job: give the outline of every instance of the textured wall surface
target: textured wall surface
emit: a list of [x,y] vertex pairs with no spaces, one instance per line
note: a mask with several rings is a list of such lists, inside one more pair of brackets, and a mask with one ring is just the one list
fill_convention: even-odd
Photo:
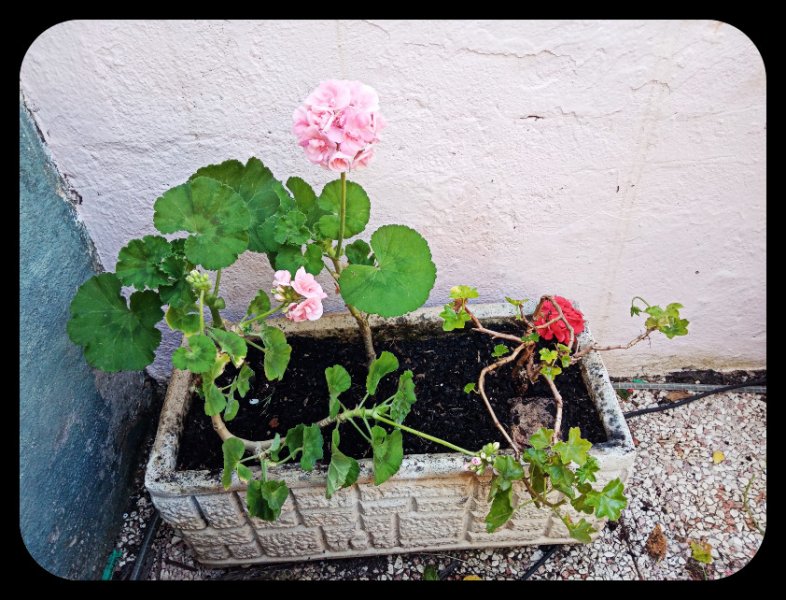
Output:
[[[662,339],[605,358],[615,374],[686,366],[724,368],[765,365],[765,70],[754,44],[735,27],[715,21],[527,22],[464,21],[72,22],[49,28],[30,47],[21,71],[22,90],[61,170],[83,201],[78,209],[105,265],[113,267],[118,250],[131,238],[151,233],[155,197],[206,163],[258,155],[281,178],[298,174],[318,187],[334,177],[307,162],[290,131],[292,111],[318,81],[331,77],[361,79],[377,88],[389,125],[371,168],[350,175],[367,189],[373,201],[369,231],[392,221],[416,227],[431,243],[439,277],[428,303],[444,303],[449,287],[460,282],[478,286],[485,302],[552,292],[579,300],[600,342],[619,343],[637,335],[641,322],[628,317],[629,298],[637,294],[656,304],[680,300],[691,323],[691,336],[673,341]],[[242,312],[257,288],[268,286],[271,271],[264,256],[246,255],[225,276],[229,312]],[[169,371],[165,349],[152,371],[159,376]]]
[[69,303],[78,285],[96,271],[91,244],[71,205],[62,197],[62,183],[48,159],[32,122],[24,109],[20,111],[20,532],[30,555],[48,571],[62,577],[82,579],[99,577],[122,521],[121,514],[128,499],[130,474],[142,432],[149,421],[138,417],[149,406],[152,395],[150,384],[140,372],[117,375],[95,374],[88,367],[79,348],[70,343],[65,332]]

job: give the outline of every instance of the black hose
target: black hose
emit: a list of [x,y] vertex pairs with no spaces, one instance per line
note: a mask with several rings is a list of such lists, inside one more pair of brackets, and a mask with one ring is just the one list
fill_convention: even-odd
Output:
[[129,579],[134,581],[139,580],[145,563],[147,558],[147,554],[154,538],[161,520],[159,512],[154,507],[154,512],[139,550]]
[[537,561],[518,579],[521,580],[526,580],[530,578],[556,551],[560,549],[561,545],[551,545]]
[[626,419],[647,414],[659,412],[673,409],[690,403],[708,396],[750,386],[766,385],[766,378],[759,380],[725,386],[695,395],[689,398],[672,403],[637,410],[623,413],[623,415]]

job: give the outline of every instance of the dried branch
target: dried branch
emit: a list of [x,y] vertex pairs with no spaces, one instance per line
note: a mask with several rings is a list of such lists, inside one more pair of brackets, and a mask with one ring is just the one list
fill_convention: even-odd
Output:
[[563,401],[562,397],[551,378],[545,377],[548,384],[555,399],[556,411],[554,426],[554,432],[552,438],[552,445],[560,440],[560,434],[562,418],[563,405]]
[[593,345],[582,349],[574,354],[571,360],[571,364],[575,363],[591,351],[627,350],[636,344],[648,338],[654,329],[648,329],[636,337],[626,344],[611,346],[603,346]]
[[475,326],[475,331],[489,335],[493,338],[505,339],[520,344],[522,340],[519,336],[499,332],[485,328],[474,314],[469,309],[464,302],[464,308]]
[[520,449],[514,442],[508,433],[499,421],[490,403],[485,390],[485,378],[487,374],[508,363],[516,359],[520,352],[526,348],[529,344],[525,343],[519,345],[511,354],[490,365],[488,365],[481,370],[478,382],[478,390],[495,425],[512,448],[517,459],[520,453]]

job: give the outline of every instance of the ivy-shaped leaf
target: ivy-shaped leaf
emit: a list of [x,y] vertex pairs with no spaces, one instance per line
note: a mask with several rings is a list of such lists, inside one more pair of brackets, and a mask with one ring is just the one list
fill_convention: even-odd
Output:
[[581,484],[597,481],[594,474],[599,471],[600,467],[596,459],[591,455],[587,455],[586,462],[576,470],[576,479]]
[[444,321],[442,327],[444,331],[451,331],[457,329],[463,329],[465,324],[471,320],[470,316],[462,306],[458,312],[455,311],[452,304],[446,304],[439,316]]
[[264,362],[264,369],[266,377],[270,381],[282,379],[289,363],[292,347],[287,343],[286,338],[283,332],[277,328],[268,326],[263,329],[261,333],[263,345],[265,351]]
[[475,287],[463,285],[459,285],[451,288],[450,293],[450,299],[467,299],[478,298],[479,296],[478,290]]
[[150,290],[132,293],[129,306],[120,294],[121,282],[113,273],[103,273],[87,280],[78,290],[70,305],[71,317],[67,326],[68,335],[73,342],[83,347],[86,360],[92,366],[107,372],[141,370],[153,361],[155,351],[161,341],[161,332],[154,327],[162,318],[161,300],[158,294]]
[[580,428],[576,427],[572,427],[569,431],[568,442],[561,441],[556,443],[553,448],[555,452],[559,454],[563,462],[566,464],[573,462],[580,466],[585,464],[587,457],[587,453],[592,446],[591,442],[581,438]]
[[529,441],[531,446],[536,449],[543,449],[549,447],[555,430],[541,427],[535,433],[531,435]]
[[375,394],[380,380],[386,375],[395,371],[399,368],[399,362],[396,356],[387,351],[383,351],[378,358],[373,361],[369,367],[366,382],[366,388],[369,395]]
[[512,516],[514,512],[514,508],[512,504],[512,488],[510,487],[505,490],[498,492],[493,498],[489,512],[485,518],[486,527],[487,533],[492,533],[505,524]]
[[390,412],[390,418],[397,423],[402,423],[411,410],[412,405],[416,402],[415,387],[413,379],[413,372],[407,369],[399,378],[398,387],[396,392],[393,397]]
[[597,530],[593,527],[582,517],[578,523],[572,523],[569,517],[566,517],[567,522],[565,523],[571,537],[583,543],[587,543],[591,542],[591,534],[596,532]]
[[382,428],[376,425],[371,428],[372,438],[373,464],[374,470],[374,481],[375,485],[380,485],[386,481],[396,473],[399,469],[403,459],[403,450],[402,435],[400,429],[395,429],[390,435]]
[[153,288],[170,283],[170,276],[163,268],[164,261],[171,255],[172,249],[169,243],[164,237],[149,235],[139,239],[131,240],[125,247],[120,250],[116,267],[116,275],[124,285],[133,286],[138,289]]
[[327,476],[326,496],[329,500],[337,490],[353,485],[357,480],[359,473],[359,464],[355,459],[344,454],[339,450],[340,436],[337,426],[333,431],[332,436],[331,459],[328,469]]
[[268,251],[269,242],[272,242],[272,231],[267,244],[263,237],[262,224],[279,209],[279,199],[272,186],[281,184],[273,176],[272,172],[256,157],[251,157],[245,165],[236,160],[229,160],[222,163],[201,168],[190,179],[202,176],[214,179],[233,189],[244,201],[251,217],[248,223],[249,235],[248,249],[257,252],[263,252]]
[[465,385],[463,389],[464,393],[469,393],[476,392],[476,383],[474,382],[470,382]]
[[345,301],[362,311],[388,317],[403,315],[420,307],[426,301],[435,281],[436,271],[427,242],[416,230],[401,225],[387,225],[376,230],[371,237],[370,244],[376,256],[377,266],[350,264],[342,271],[339,282],[341,294]]
[[595,507],[595,513],[597,517],[602,518],[606,517],[613,521],[618,520],[622,511],[627,505],[627,500],[623,493],[624,486],[618,477],[611,481],[599,492],[593,491],[588,493],[586,503],[590,506]]
[[345,253],[350,264],[366,265],[373,266],[375,262],[375,257],[368,243],[360,239],[358,239],[345,247]]
[[340,410],[339,395],[349,389],[351,385],[351,377],[344,367],[340,365],[335,365],[325,369],[325,375],[328,387],[329,395],[329,416],[333,418],[337,416]]
[[245,447],[242,441],[235,437],[230,437],[222,443],[222,451],[224,459],[224,466],[222,476],[222,485],[226,490],[231,486],[232,478],[232,474],[238,465],[239,461],[242,459],[245,452]]
[[175,233],[184,230],[192,234],[185,242],[185,254],[189,261],[203,266],[210,271],[230,266],[248,246],[248,229],[250,214],[242,198],[229,187],[214,179],[206,177],[198,177],[186,183],[169,190],[155,202],[154,224],[161,233]]
[[506,345],[502,344],[496,344],[491,355],[496,358],[501,357],[509,353],[510,349]]
[[229,355],[235,365],[238,366],[241,364],[247,353],[247,345],[244,339],[236,333],[215,328],[211,328],[209,332],[210,336],[217,341],[223,351]]
[[566,464],[562,463],[558,456],[552,456],[552,460],[546,467],[546,471],[550,478],[552,486],[563,493],[570,498],[575,498],[575,491],[573,486],[575,475],[573,471]]
[[281,509],[289,494],[289,489],[283,481],[265,481],[253,480],[248,483],[246,495],[248,511],[250,515],[267,521],[275,521],[280,515]]
[[216,348],[213,342],[208,336],[201,334],[196,334],[188,338],[188,348],[182,347],[178,348],[173,354],[172,359],[173,365],[177,368],[183,370],[188,370],[194,373],[201,373],[209,370],[213,363],[216,356]]
[[[347,181],[346,186],[346,212],[344,234],[345,239],[361,233],[365,228],[368,222],[370,213],[370,201],[368,196],[361,186],[356,183]],[[317,228],[322,237],[326,239],[338,239],[339,229],[339,219],[341,200],[341,180],[335,180],[325,185],[318,200],[318,207],[327,213],[320,217],[317,222]]]

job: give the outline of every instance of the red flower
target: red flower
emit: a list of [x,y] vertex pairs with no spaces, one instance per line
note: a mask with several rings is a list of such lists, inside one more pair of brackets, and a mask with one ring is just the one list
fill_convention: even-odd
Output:
[[[545,300],[542,304],[536,319],[535,324],[537,333],[545,340],[550,340],[555,337],[558,342],[568,344],[570,340],[570,333],[563,320],[559,320],[545,327],[541,328],[541,326],[558,317],[559,313],[550,300]],[[569,301],[563,297],[555,296],[555,299],[562,310],[563,314],[573,329],[575,336],[584,331],[584,319],[582,313],[575,309]]]

